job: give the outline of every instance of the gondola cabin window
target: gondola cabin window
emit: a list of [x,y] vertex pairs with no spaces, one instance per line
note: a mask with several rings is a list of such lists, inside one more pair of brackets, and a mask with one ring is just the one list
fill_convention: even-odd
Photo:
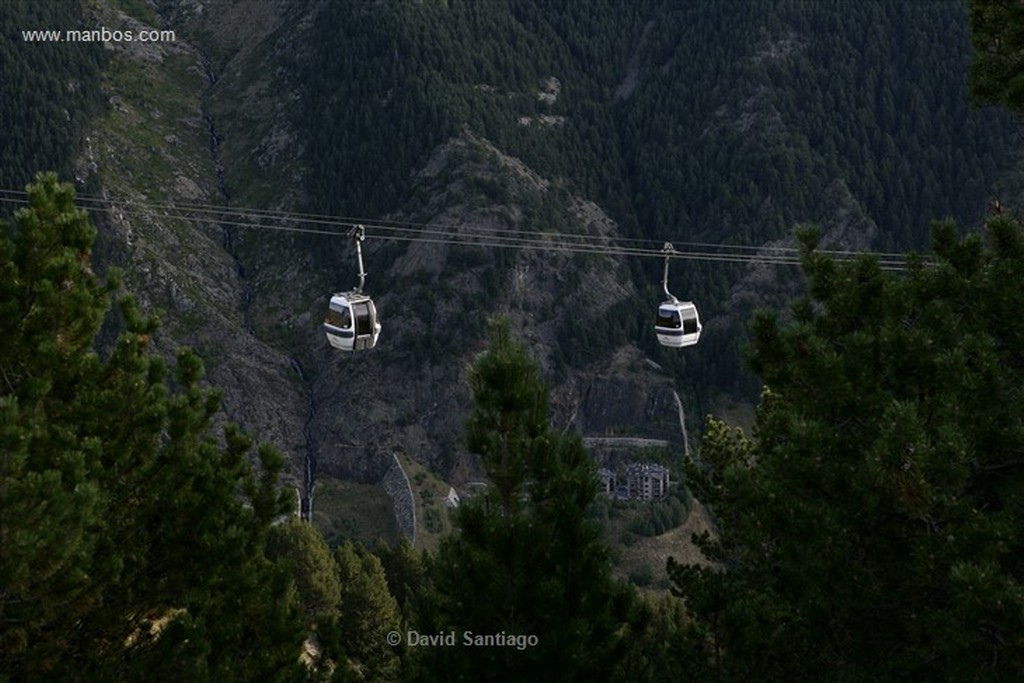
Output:
[[[656,323],[656,327],[675,329],[682,327],[682,322],[680,312],[674,308],[660,308],[658,312]],[[694,326],[693,332],[697,331]]]
[[348,309],[346,307],[343,311],[339,311],[332,309],[329,310],[326,318],[327,323],[335,327],[342,329],[349,329],[351,326],[351,315]]

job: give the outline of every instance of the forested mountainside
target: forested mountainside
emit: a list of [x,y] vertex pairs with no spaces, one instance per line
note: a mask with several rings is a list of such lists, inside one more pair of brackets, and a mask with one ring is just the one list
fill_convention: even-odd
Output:
[[[367,240],[368,290],[377,297],[385,329],[379,352],[347,359],[329,351],[318,328],[327,293],[354,285],[355,263],[348,239],[241,228],[211,212],[172,219],[162,208],[132,208],[132,201],[297,211],[395,222],[595,234],[621,238],[750,246],[790,244],[793,227],[808,222],[823,226],[827,245],[856,249],[926,249],[929,222],[948,215],[966,227],[977,225],[989,200],[1010,191],[1017,128],[1002,110],[972,108],[966,95],[967,13],[960,3],[850,3],[842,8],[803,2],[687,3],[343,3],[109,2],[40,13],[31,3],[9,5],[4,14],[10,27],[63,25],[92,20],[112,26],[171,28],[174,42],[18,46],[18,58],[3,62],[10,93],[50,93],[61,135],[40,124],[48,109],[19,108],[4,150],[4,185],[17,186],[35,168],[73,169],[82,190],[110,200],[93,214],[101,227],[99,261],[126,267],[128,287],[166,320],[160,348],[189,344],[202,352],[231,417],[288,452],[297,486],[306,486],[313,461],[326,474],[375,482],[398,449],[457,482],[474,476],[459,454],[459,423],[469,397],[459,379],[490,314],[510,313],[556,380],[555,405],[572,417],[594,378],[608,375],[615,352],[630,345],[665,369],[692,416],[753,400],[759,387],[740,359],[749,315],[757,306],[779,306],[800,287],[793,269],[677,261],[672,290],[699,304],[706,325],[702,345],[683,353],[660,349],[649,329],[653,306],[660,296],[660,262],[557,257],[489,249]],[[577,414],[577,424],[629,432],[643,429]]]
[[[0,679],[503,680],[826,679],[840,669],[852,679],[1008,679],[1023,665],[1019,499],[1022,240],[1019,118],[1018,55],[1024,8],[992,0],[874,3],[603,1],[593,3],[157,0],[0,4],[0,201],[0,317],[6,334],[0,342]],[[803,266],[676,259],[670,289],[699,305],[705,329],[695,348],[663,349],[650,329],[661,292],[661,259],[461,244],[484,227],[542,242],[558,234],[683,251],[799,249]],[[363,254],[384,328],[377,348],[348,355],[329,348],[321,326],[329,294],[356,285],[356,259],[347,226],[367,223]],[[635,460],[673,480],[653,504],[595,495]],[[870,256],[838,264],[819,249],[935,252],[892,275]],[[123,36],[104,42],[51,38],[99,26]],[[455,632],[501,640],[439,650]]]
[[[967,15],[962,3],[850,3],[842,8],[804,2],[640,3],[260,3],[249,10],[219,2],[108,3],[91,11],[107,23],[174,28],[175,43],[98,46],[39,46],[5,64],[10,86],[40,92],[27,78],[55,79],[55,60],[76,65],[62,95],[75,119],[44,167],[67,168],[78,159],[81,180],[118,197],[308,211],[326,215],[573,232],[602,229],[626,239],[759,246],[789,240],[795,224],[815,222],[842,248],[888,250],[927,249],[930,221],[946,216],[974,225],[1008,178],[1017,133],[1010,115],[972,108],[966,91]],[[660,350],[647,329],[659,289],[659,263],[647,260],[618,261],[614,283],[588,283],[581,270],[540,262],[586,288],[591,305],[553,311],[539,302],[508,303],[509,280],[533,257],[470,248],[436,264],[427,279],[402,262],[406,244],[374,242],[368,243],[369,289],[382,297],[387,363],[408,356],[411,372],[430,366],[443,375],[481,333],[480,314],[445,315],[479,299],[488,311],[519,304],[545,333],[545,354],[559,377],[609,357],[622,344],[634,344],[674,375],[694,416],[715,410],[723,397],[751,401],[758,387],[739,360],[746,319],[755,306],[781,304],[766,293],[796,291],[793,270],[762,271],[716,262],[680,261],[674,271],[674,291],[701,304],[708,344],[681,355]],[[303,436],[306,406],[341,386],[369,411],[367,384],[340,374],[318,386],[334,363],[313,330],[326,293],[352,284],[355,268],[348,241],[242,229],[215,222],[176,228],[201,232],[212,253],[183,254],[154,237],[152,268],[137,248],[119,256],[133,273],[180,270],[160,286],[138,283],[182,327],[178,338],[207,350],[216,376],[229,386],[228,411],[300,453],[328,438],[312,421]],[[276,405],[246,416],[234,364],[256,352],[276,368],[250,388]],[[12,26],[75,25],[84,9],[40,16],[30,3],[6,10]],[[17,144],[40,151],[58,143],[26,108],[14,120]],[[428,422],[430,452],[449,451],[458,430]],[[93,117],[91,142],[81,127],[99,90],[105,93],[105,113]],[[248,327],[263,350],[239,350],[233,338]],[[181,263],[198,258],[219,275],[208,279]],[[348,372],[380,379],[371,357]],[[414,400],[403,420],[421,421],[427,407]],[[26,168],[5,170],[8,186],[26,180]],[[544,290],[544,270],[534,269],[528,283]],[[599,210],[613,228],[588,228]],[[411,248],[444,254],[444,246]],[[124,235],[109,247],[123,253]],[[430,381],[413,383],[437,395]]]
[[410,191],[411,174],[436,147],[466,124],[543,175],[569,179],[581,193],[605,206],[630,235],[655,238],[679,236],[755,244],[789,234],[793,222],[809,219],[831,181],[842,179],[881,228],[875,246],[882,249],[925,247],[930,216],[978,217],[975,196],[984,193],[1009,158],[999,140],[1011,131],[1008,116],[974,115],[964,94],[967,57],[966,12],[959,3],[850,3],[841,8],[804,2],[746,2],[708,8],[696,3],[596,3],[553,7],[496,2],[479,4],[399,3],[336,5],[319,14],[311,34],[316,81],[308,81],[311,105],[302,120],[315,144],[308,147],[315,206],[331,213],[387,212]]
[[[362,215],[416,202],[416,173],[435,148],[467,127],[546,178],[557,179],[608,211],[622,237],[758,245],[790,237],[794,225],[809,221],[833,228],[844,247],[890,251],[926,248],[930,221],[947,216],[975,225],[1011,157],[1014,126],[1006,114],[972,109],[966,97],[967,15],[959,3],[848,3],[838,8],[818,3],[754,2],[707,7],[697,3],[566,3],[551,7],[498,2],[479,4],[401,3],[334,5],[317,16],[311,34],[314,71],[305,96],[311,104],[298,121],[312,142],[307,148],[311,207],[330,214]],[[756,388],[739,371],[737,345],[748,310],[728,305],[745,294],[740,267],[684,263],[680,289],[704,304],[710,318],[709,343],[724,353],[689,355],[687,367],[676,370],[703,409],[708,396],[723,390],[751,396]],[[622,342],[612,330],[603,330],[585,345],[601,356]],[[632,264],[634,280],[657,288],[657,263]],[[613,327],[648,325],[647,309]],[[530,225],[544,229],[561,228],[550,216]],[[603,316],[579,321],[583,329],[602,326]],[[565,346],[579,339],[579,329],[560,335]],[[491,202],[508,201],[496,188]],[[430,221],[430,213],[416,212],[416,219]]]
[[[759,387],[741,361],[748,317],[759,306],[780,306],[801,287],[794,268],[676,261],[672,290],[699,304],[706,328],[701,346],[682,353],[661,349],[648,328],[661,287],[659,261],[556,257],[479,248],[367,240],[368,290],[376,296],[385,326],[379,352],[347,359],[329,351],[318,328],[327,293],[354,285],[355,264],[349,239],[243,228],[211,211],[172,219],[164,208],[132,208],[131,201],[294,211],[395,222],[577,233],[662,242],[760,246],[790,244],[795,225],[818,223],[832,247],[885,250],[927,249],[929,222],[948,215],[966,227],[977,225],[989,200],[1011,191],[1016,127],[1000,109],[973,109],[966,94],[967,14],[961,3],[850,3],[842,8],[803,2],[687,3],[343,3],[109,2],[41,13],[32,3],[9,5],[4,14],[10,27],[66,25],[93,20],[110,26],[171,28],[174,42],[34,45],[3,65],[10,93],[50,93],[55,118],[71,116],[58,138],[40,123],[48,109],[19,109],[5,147],[4,185],[17,187],[36,168],[73,169],[81,189],[110,201],[93,215],[101,226],[98,258],[126,267],[128,287],[165,319],[160,349],[190,344],[206,358],[211,383],[225,391],[226,414],[287,451],[296,484],[306,488],[314,461],[323,474],[376,482],[398,449],[459,483],[475,476],[459,454],[460,421],[469,397],[460,378],[491,314],[509,313],[554,377],[558,413],[597,430],[642,431],[645,426],[610,424],[577,411],[594,379],[610,375],[617,351],[630,346],[665,369],[692,417],[752,401]],[[665,378],[649,372],[652,392]],[[16,149],[49,155],[17,157]]]
[[25,50],[19,33],[26,28],[38,26],[81,26],[87,23],[87,13],[81,3],[46,3],[12,2],[0,14],[0,28],[5,38],[0,47],[0,93],[0,117],[6,131],[0,140],[0,187],[21,189],[37,171],[44,169],[58,170],[67,178],[71,173],[73,160],[79,153],[82,137],[92,117],[100,112],[102,100],[100,81],[105,54],[93,45],[69,43],[47,46],[46,50]]

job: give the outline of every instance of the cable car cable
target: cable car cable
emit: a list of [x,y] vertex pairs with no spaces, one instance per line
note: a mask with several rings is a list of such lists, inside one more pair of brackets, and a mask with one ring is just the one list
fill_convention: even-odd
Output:
[[[520,231],[492,228],[483,228],[496,234],[482,234],[475,229],[437,230],[430,224],[405,223],[422,227],[403,227],[382,222],[370,226],[384,234],[373,235],[377,239],[396,241],[433,243],[500,248],[513,248],[625,257],[665,257],[661,249],[593,244],[593,241],[650,243],[652,241],[587,234],[558,233],[538,231]],[[320,225],[350,229],[356,225],[347,221],[325,219],[309,215],[270,210],[244,210],[212,205],[195,205],[187,209],[177,205],[127,201],[124,208],[115,207],[112,200],[89,196],[76,197],[90,209],[107,208],[117,210],[120,215],[151,217],[153,212],[162,211],[162,218],[211,223],[233,227],[260,229],[338,237],[346,234],[339,231],[296,226],[272,225],[251,220],[250,215],[296,222],[312,222]],[[694,252],[676,251],[669,258],[738,263],[757,263],[781,265],[800,265],[797,249],[782,247],[761,247],[693,242],[683,244],[726,250],[721,252]],[[886,257],[903,256],[889,253],[818,250],[822,254],[838,256],[869,255],[876,257],[883,270],[906,270],[905,262]],[[27,192],[1,189],[0,194],[14,195],[18,198],[0,196],[0,202],[27,204]],[[762,253],[729,253],[731,249],[751,250]],[[214,216],[194,216],[189,211],[218,214]],[[128,205],[139,207],[143,210],[129,210]],[[588,240],[592,243],[576,242],[571,240]],[[245,219],[231,221],[228,216]],[[535,235],[546,240],[522,236]]]
[[[386,221],[382,219],[350,218],[280,210],[240,208],[214,204],[182,202],[175,203],[141,202],[134,200],[124,200],[125,204],[153,210],[194,211],[223,215],[227,214],[241,216],[274,217],[289,221],[297,221],[341,227],[348,229],[360,224],[385,230],[411,230],[433,228],[434,234],[447,234],[437,228],[448,228],[449,232],[468,233],[480,232],[516,235],[558,236],[563,239],[591,240],[600,237],[621,243],[660,244],[652,239],[573,233],[555,233],[544,231],[509,229],[434,223],[419,223],[408,221]],[[799,253],[799,248],[788,247],[741,245],[701,242],[676,242],[683,245],[717,249],[729,249],[753,251],[773,251]],[[819,249],[818,253],[834,255],[853,255],[868,254],[880,257],[905,258],[906,254],[898,252],[864,252],[852,250],[829,250]],[[115,200],[91,195],[77,195],[76,199],[89,203],[113,207]],[[0,194],[12,194],[18,196],[27,196],[27,191],[0,189]],[[652,246],[651,249],[660,251],[660,247]]]
[[[258,224],[251,221],[228,221],[224,218],[228,215],[241,217],[262,216],[279,218],[283,220],[308,222],[349,229],[360,223],[312,217],[316,214],[304,214],[270,210],[243,210],[214,205],[188,204],[178,205],[129,201],[125,203],[153,210],[164,210],[164,217],[222,223],[230,225],[316,234],[337,235],[334,231],[316,231]],[[540,231],[523,231],[495,228],[482,228],[478,226],[451,226],[452,230],[429,229],[435,224],[419,224],[407,222],[403,225],[423,226],[418,228],[400,227],[402,221],[392,225],[381,221],[375,224],[367,220],[375,228],[383,231],[423,233],[444,236],[456,235],[463,238],[479,236],[481,231],[495,234],[484,235],[497,239],[514,239],[515,243],[506,246],[520,246],[530,248],[528,235],[536,235],[561,240],[583,240],[592,241],[598,238],[619,243],[632,242],[650,244],[652,240],[603,236],[591,234],[555,233]],[[734,245],[699,242],[679,242],[686,245],[725,250],[747,250],[757,252],[755,261],[768,262],[766,251],[797,254],[799,249],[788,247]],[[887,258],[905,258],[903,254],[879,252],[863,252],[839,250],[817,250],[821,254],[841,256],[868,254],[878,257],[887,265],[900,265],[883,260]],[[637,252],[625,253],[630,247],[621,247],[624,255],[653,256],[661,251],[652,247]],[[113,205],[112,200],[82,195],[83,201],[90,204]],[[217,214],[217,218],[202,218],[179,212],[192,210]],[[134,211],[118,208],[119,213],[133,215],[149,215],[144,211]],[[27,195],[24,191],[0,190],[0,193]],[[508,233],[511,238],[504,238],[501,233]],[[736,263],[738,258],[725,259]],[[580,245],[587,249],[591,245]]]

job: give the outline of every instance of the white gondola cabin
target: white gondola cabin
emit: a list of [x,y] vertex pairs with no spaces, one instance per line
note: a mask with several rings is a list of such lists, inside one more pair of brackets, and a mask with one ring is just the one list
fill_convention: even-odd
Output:
[[697,309],[694,303],[687,301],[680,301],[668,290],[668,270],[671,256],[677,253],[671,243],[666,243],[664,247],[665,259],[663,281],[663,287],[667,299],[659,305],[655,326],[656,335],[660,344],[667,347],[678,348],[692,346],[698,343],[702,327]]
[[324,324],[327,338],[332,347],[346,351],[353,351],[373,348],[376,344],[381,330],[381,325],[377,318],[377,313],[372,299],[364,294],[352,292],[334,294],[331,298],[329,308]]
[[359,284],[353,291],[332,294],[327,314],[323,324],[328,341],[333,348],[348,351],[353,351],[373,348],[377,342],[381,329],[375,305],[370,297],[362,292],[366,276],[362,260],[361,243],[365,237],[365,227],[357,224],[349,234],[355,241],[359,270]]
[[660,304],[655,325],[655,329],[659,343],[664,346],[678,348],[697,345],[702,328],[696,306],[691,302],[682,302],[670,300]]

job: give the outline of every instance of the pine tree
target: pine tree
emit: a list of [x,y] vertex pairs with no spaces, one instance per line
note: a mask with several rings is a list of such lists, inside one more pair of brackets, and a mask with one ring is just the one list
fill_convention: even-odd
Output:
[[73,623],[101,599],[89,580],[98,544],[91,530],[102,523],[104,509],[102,491],[90,475],[90,461],[97,457],[98,443],[78,438],[75,425],[49,419],[48,413],[66,411],[65,397],[72,394],[81,377],[95,370],[96,359],[89,354],[90,331],[99,324],[107,305],[102,301],[109,292],[82,265],[95,234],[84,217],[72,207],[70,192],[57,192],[53,178],[29,190],[30,208],[18,212],[16,230],[8,228],[0,244],[0,371],[0,557],[0,651],[4,670],[17,671],[27,667],[30,656],[45,668],[61,653],[54,640],[40,642],[61,618]]
[[260,476],[250,466],[251,441],[233,426],[218,441],[208,431],[219,404],[217,395],[201,388],[202,362],[188,350],[180,351],[173,371],[146,350],[157,323],[141,315],[129,297],[117,307],[123,331],[102,358],[92,347],[118,279],[103,284],[91,270],[89,253],[95,234],[84,212],[74,207],[72,189],[48,173],[28,189],[29,206],[19,211],[0,241],[0,473],[0,669],[13,679],[105,679],[246,680],[302,676],[296,657],[304,635],[288,576],[264,558],[265,531],[287,502],[275,484],[284,459],[269,447],[259,448]]
[[871,257],[840,265],[814,251],[815,235],[802,234],[811,297],[794,306],[790,324],[766,313],[754,321],[750,361],[765,383],[753,441],[710,418],[701,453],[704,469],[692,467],[691,479],[720,522],[721,538],[701,542],[714,567],[669,565],[671,574],[694,619],[689,646],[703,652],[704,676],[725,680],[1012,680],[1024,669],[1024,570],[1019,559],[1024,548],[1024,458],[1024,320],[1024,238],[1019,225],[1000,215],[987,223],[987,245],[976,235],[958,238],[951,223],[935,227],[936,265],[914,262],[905,277],[884,273]]
[[[609,678],[613,660],[622,647],[616,634],[628,607],[628,593],[611,581],[607,551],[586,512],[596,493],[596,472],[578,436],[558,433],[549,424],[546,386],[524,346],[512,339],[506,321],[492,323],[490,349],[478,359],[469,376],[475,405],[467,427],[466,446],[480,457],[491,483],[485,495],[463,504],[455,518],[456,534],[444,540],[431,567],[430,580],[414,624],[422,634],[455,633],[456,647],[416,648],[411,654],[418,658],[424,680],[530,680],[591,681]],[[481,647],[465,645],[466,634],[535,637],[531,644]]]
[[985,104],[1000,104],[1018,113],[1024,112],[1024,5],[1003,0],[968,0],[973,52],[970,70],[972,96],[977,102]]
[[622,636],[627,645],[621,657],[617,658],[609,680],[635,683],[667,681],[704,680],[693,675],[695,671],[701,671],[703,667],[695,667],[692,653],[680,652],[679,645],[687,618],[682,602],[674,596],[646,594],[634,599]]
[[311,625],[321,618],[337,617],[342,589],[336,565],[326,541],[316,528],[294,517],[271,528],[268,536],[267,555],[272,559],[279,558],[290,567],[304,611]]
[[340,616],[339,625],[343,648],[361,678],[377,681],[397,681],[399,660],[396,653],[387,640],[388,633],[399,629],[401,620],[398,604],[389,591],[383,567],[379,559],[361,546],[346,542],[335,551],[335,558],[341,586]]
[[394,597],[401,610],[404,617],[408,618],[411,600],[420,590],[425,579],[426,567],[423,554],[415,550],[408,538],[403,537],[392,547],[382,541],[374,549],[374,554],[380,558],[387,580],[389,591]]

